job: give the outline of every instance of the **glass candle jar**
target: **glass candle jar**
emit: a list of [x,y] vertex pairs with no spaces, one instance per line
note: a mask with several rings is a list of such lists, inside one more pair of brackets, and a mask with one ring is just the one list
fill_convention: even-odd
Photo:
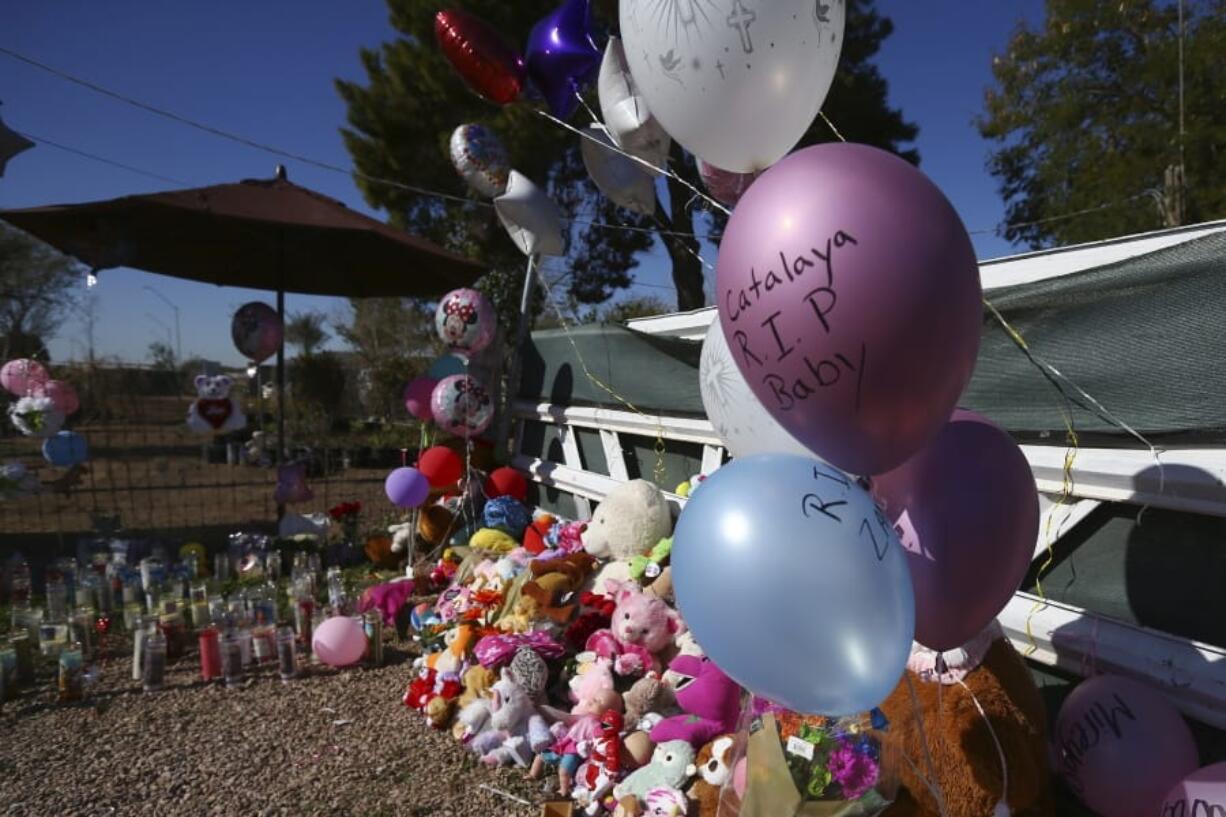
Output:
[[16,650],[10,645],[0,646],[0,702],[15,697],[17,681],[17,659]]
[[164,683],[167,655],[167,645],[166,638],[158,628],[152,627],[147,635],[144,648],[142,679],[143,688],[147,692],[151,692],[161,690]]
[[87,608],[79,608],[70,620],[68,640],[77,644],[84,660],[91,660],[94,652],[94,631],[95,613]]
[[22,686],[34,683],[34,641],[27,632],[17,632],[10,639],[10,645],[14,650],[16,658],[16,682]]
[[259,626],[252,628],[253,656],[255,663],[260,664],[272,663],[276,660],[275,629],[271,626]]
[[204,681],[209,682],[222,677],[222,667],[219,631],[215,627],[208,626],[200,631],[198,638],[201,666],[201,676]]
[[368,644],[368,663],[373,667],[381,667],[383,663],[383,622],[382,613],[377,609],[366,612],[363,622]]
[[304,652],[309,652],[312,647],[312,640],[314,627],[315,601],[310,598],[300,598],[295,603],[294,612],[295,616],[294,620],[298,643],[302,646]]
[[132,680],[141,682],[143,675],[144,651],[151,619],[145,616],[139,616],[133,632]]
[[284,682],[291,680],[297,676],[296,653],[296,633],[288,626],[282,626],[277,630],[276,641],[278,665],[280,678]]
[[236,630],[235,635],[238,640],[243,667],[251,665],[254,659],[253,638],[251,630],[244,626]]
[[59,657],[58,686],[58,700],[62,702],[78,701],[83,697],[84,677],[83,656],[80,644],[74,642],[61,650]]
[[46,617],[52,621],[65,621],[68,614],[68,600],[67,587],[61,576],[47,578],[45,589],[46,595]]
[[221,649],[222,670],[226,687],[231,688],[241,685],[243,681],[243,665],[241,647],[237,635],[233,633],[227,633],[220,639]]

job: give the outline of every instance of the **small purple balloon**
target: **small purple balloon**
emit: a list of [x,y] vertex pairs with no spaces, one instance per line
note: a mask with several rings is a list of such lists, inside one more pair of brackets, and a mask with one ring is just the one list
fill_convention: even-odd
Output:
[[429,480],[418,469],[411,467],[402,467],[396,469],[389,474],[385,481],[385,491],[388,498],[395,506],[402,508],[417,508],[425,502],[430,492]]
[[1186,777],[1167,793],[1160,812],[1154,813],[1172,817],[1211,817],[1217,815],[1226,814],[1226,762],[1204,767]]
[[796,439],[838,469],[857,475],[879,474],[896,467],[926,444],[947,422],[973,370],[978,350],[983,306],[976,257],[963,223],[941,191],[917,169],[895,155],[862,144],[824,144],[797,151],[764,172],[745,192],[730,219],[721,244],[717,270],[717,300],[722,328],[737,365],[766,410]]
[[1059,757],[1058,771],[1072,790],[1087,807],[1103,817],[1153,817],[1160,814],[1164,794],[1198,767],[1198,753],[1192,734],[1178,711],[1162,694],[1135,681],[1118,676],[1104,675],[1086,680],[1071,692],[1060,709],[1056,722],[1054,739]]
[[539,21],[531,31],[525,53],[525,62],[530,79],[544,97],[554,115],[565,120],[573,113],[578,103],[577,94],[584,84],[594,76],[602,59],[602,53],[593,42],[590,28],[589,0],[565,0],[562,4]]
[[407,385],[404,392],[404,400],[407,411],[415,418],[422,421],[431,421],[433,417],[431,403],[431,397],[438,381],[433,378],[423,376],[416,378]]
[[872,479],[872,491],[899,535],[907,558],[915,594],[916,611],[915,640],[928,648],[944,652],[964,645],[998,615],[1020,585],[1030,565],[1038,533],[1039,515],[1038,496],[1032,472],[1019,447],[1006,433],[973,411],[958,410],[934,439],[901,466]]

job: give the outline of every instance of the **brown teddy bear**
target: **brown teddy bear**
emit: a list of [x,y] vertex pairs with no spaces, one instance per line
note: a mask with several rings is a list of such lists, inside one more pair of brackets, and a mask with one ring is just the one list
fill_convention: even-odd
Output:
[[[924,660],[914,655],[909,665],[923,674],[910,670],[880,708],[890,723],[883,734],[883,756],[895,755],[902,785],[897,801],[884,813],[888,817],[937,817],[941,813],[934,798],[919,774],[930,775],[920,731],[921,725],[934,771],[931,775],[943,798],[947,817],[992,817],[1002,799],[1001,751],[1007,764],[1008,795],[1006,804],[1013,817],[1045,817],[1054,813],[1049,782],[1045,705],[1025,663],[994,622],[978,640],[982,646],[977,651],[968,645],[960,655],[973,657],[961,667],[923,668]],[[912,687],[923,719],[919,724],[912,705]],[[975,698],[991,722],[991,731],[975,703]],[[968,671],[980,654],[983,661]],[[992,731],[1001,745],[998,753]],[[937,683],[936,676],[946,679],[946,684]],[[953,680],[960,676],[965,687]]]
[[562,602],[566,596],[577,593],[591,574],[597,561],[587,553],[579,552],[561,558],[548,560],[535,560],[529,563],[533,578],[522,587],[521,594],[537,602],[540,614],[560,624],[568,622],[578,607],[578,599],[568,603]]

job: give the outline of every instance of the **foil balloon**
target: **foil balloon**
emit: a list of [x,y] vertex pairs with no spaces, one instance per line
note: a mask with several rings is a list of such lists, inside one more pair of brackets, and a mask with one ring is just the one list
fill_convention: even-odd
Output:
[[8,361],[0,369],[0,386],[14,396],[21,397],[35,394],[51,377],[43,364],[31,359],[21,358]]
[[452,354],[463,357],[470,357],[486,348],[493,339],[496,331],[496,319],[493,307],[482,293],[473,289],[464,288],[451,291],[440,299],[435,315],[435,326],[439,336],[450,348]]
[[872,476],[899,466],[927,443],[946,425],[973,371],[979,347],[983,308],[977,261],[971,241],[957,213],[936,185],[904,159],[873,147],[842,143],[811,146],[788,156],[752,183],[730,218],[721,243],[717,266],[717,302],[725,337],[739,367],[758,399],[785,429],[824,460],[848,473]]
[[709,328],[700,355],[699,381],[701,397],[706,414],[729,453],[735,458],[762,453],[788,453],[811,457],[816,457],[774,419],[753,393],[734,361],[718,321],[714,321]]
[[565,0],[561,5],[537,22],[530,33],[525,54],[527,72],[534,85],[540,90],[554,115],[562,119],[568,118],[577,107],[579,91],[600,65],[601,53],[592,40],[589,18],[589,0]]
[[603,194],[619,206],[644,215],[650,215],[656,210],[656,198],[653,176],[641,164],[619,152],[604,127],[592,123],[585,131],[588,136],[580,138],[582,158],[586,169],[593,181]]
[[480,124],[464,124],[456,128],[451,137],[449,145],[450,158],[458,173],[473,190],[482,196],[493,198],[505,192],[509,173],[509,156],[502,142],[492,130]]
[[515,244],[525,255],[540,255],[561,256],[566,252],[560,214],[556,205],[549,196],[526,177],[512,169],[506,192],[494,200],[495,210],[504,227]]
[[760,174],[756,173],[735,173],[717,168],[700,159],[698,163],[699,174],[704,186],[713,198],[722,203],[731,206],[735,205],[749,186]]
[[435,17],[435,37],[444,55],[472,90],[489,101],[502,105],[515,101],[519,97],[525,82],[525,71],[522,58],[495,30],[475,16],[456,9],[439,11]]
[[663,167],[667,161],[672,140],[648,109],[646,100],[639,91],[627,64],[623,44],[618,37],[609,37],[597,82],[599,100],[604,123],[614,142],[625,151],[644,160],[655,167]]
[[404,399],[406,410],[416,419],[423,421],[429,421],[433,419],[430,403],[434,388],[437,384],[437,379],[427,376],[416,378],[407,385],[404,392]]
[[280,348],[283,338],[283,326],[277,312],[270,306],[261,302],[249,302],[238,309],[233,316],[231,330],[233,343],[240,353],[257,364],[272,356]]
[[712,0],[622,0],[619,4],[621,33],[629,68],[650,109],[667,132],[691,153],[726,170],[747,173],[770,167],[794,147],[814,120],[831,86],[841,51],[845,18],[845,3],[808,0],[724,0],[718,4]]
[[494,409],[493,402],[487,390],[472,377],[465,375],[446,377],[437,385],[432,396],[432,406],[435,422],[444,431],[462,437],[476,436],[486,430],[493,420]]
[[45,440],[42,447],[43,456],[52,465],[58,467],[69,467],[83,463],[88,459],[88,446],[84,437],[75,431],[62,430]]
[[1187,776],[1168,793],[1158,814],[1171,817],[1209,817],[1226,814],[1226,762],[1221,762],[1201,768]]

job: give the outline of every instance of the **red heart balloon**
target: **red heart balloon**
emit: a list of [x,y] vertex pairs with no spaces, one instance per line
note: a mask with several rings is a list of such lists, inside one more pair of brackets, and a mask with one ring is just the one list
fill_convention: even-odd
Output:
[[525,68],[521,55],[501,38],[497,32],[480,19],[464,12],[455,9],[439,11],[435,18],[435,35],[443,53],[470,87],[482,97],[499,104],[508,104],[518,98],[525,83]]

